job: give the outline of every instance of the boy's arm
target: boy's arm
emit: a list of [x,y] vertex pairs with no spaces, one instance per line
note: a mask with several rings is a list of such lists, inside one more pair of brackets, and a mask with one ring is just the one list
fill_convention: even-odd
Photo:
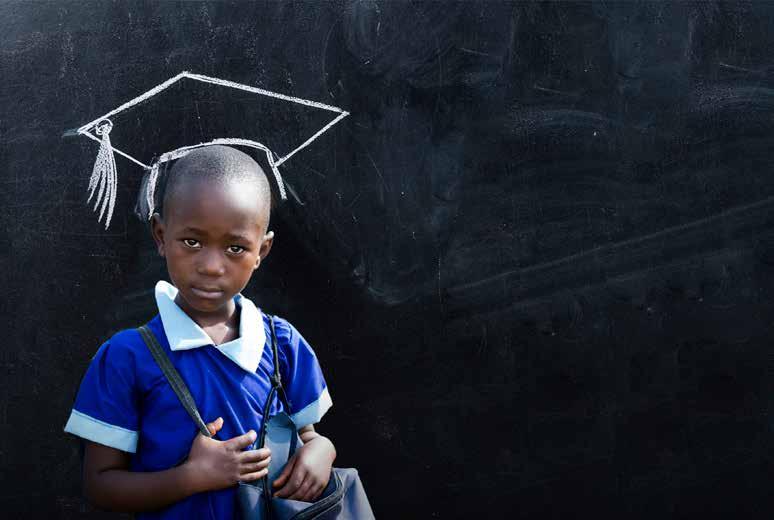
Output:
[[[317,432],[312,424],[308,424],[310,425],[305,426],[299,430],[299,435],[302,441],[305,443],[309,442],[312,438],[321,437],[323,436]],[[333,449],[333,455],[335,459],[335,449],[331,441],[331,446]]]
[[100,508],[117,511],[137,512],[158,509],[183,499],[196,492],[194,486],[190,468],[183,464],[166,470],[154,472],[129,472],[130,453],[89,441],[86,446],[84,462],[84,493],[90,501]]
[[[130,453],[92,442],[87,443],[84,461],[84,490],[87,497],[97,506],[108,510],[132,512],[155,510],[179,501],[195,493],[229,487],[240,481],[251,481],[262,477],[267,473],[270,460],[269,448],[244,451],[244,449],[255,441],[256,433],[252,430],[226,441],[220,441],[198,433],[194,439],[187,460],[181,465],[165,470],[153,472],[130,472]],[[207,425],[213,435],[222,427],[223,421],[220,417]]]

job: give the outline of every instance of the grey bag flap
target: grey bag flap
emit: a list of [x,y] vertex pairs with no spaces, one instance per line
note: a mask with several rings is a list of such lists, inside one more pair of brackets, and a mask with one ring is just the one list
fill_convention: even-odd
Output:
[[279,412],[270,418],[267,423],[266,428],[265,447],[269,448],[271,452],[271,459],[268,471],[268,482],[271,483],[278,477],[290,458],[302,443],[293,422],[285,412]]

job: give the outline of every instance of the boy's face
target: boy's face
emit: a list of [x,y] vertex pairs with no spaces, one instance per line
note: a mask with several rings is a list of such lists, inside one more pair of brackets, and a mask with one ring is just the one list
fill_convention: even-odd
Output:
[[217,318],[233,311],[233,297],[244,289],[254,271],[268,254],[273,241],[273,232],[266,233],[268,216],[267,201],[261,201],[259,192],[255,187],[242,183],[205,180],[193,180],[176,187],[175,194],[167,201],[163,219],[154,214],[152,230],[159,252],[166,260],[169,276],[179,292],[177,302],[191,317],[208,317]]

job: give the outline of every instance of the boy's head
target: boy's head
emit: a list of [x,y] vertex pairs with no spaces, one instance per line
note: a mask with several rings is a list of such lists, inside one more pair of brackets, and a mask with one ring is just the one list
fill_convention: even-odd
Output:
[[195,150],[175,162],[168,173],[162,192],[161,214],[155,213],[152,218],[152,232],[160,254],[165,257],[170,278],[179,291],[178,302],[189,314],[210,314],[226,308],[235,294],[243,290],[254,271],[268,254],[273,241],[273,232],[268,231],[271,203],[271,190],[268,179],[258,163],[245,153],[226,146],[207,146]]

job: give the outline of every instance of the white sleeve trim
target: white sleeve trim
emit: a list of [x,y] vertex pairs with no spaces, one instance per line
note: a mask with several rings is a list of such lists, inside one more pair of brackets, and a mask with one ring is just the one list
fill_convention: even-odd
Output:
[[127,452],[135,453],[138,440],[138,432],[107,423],[99,420],[73,409],[65,427],[64,431],[95,442]]
[[291,419],[299,429],[307,425],[317,423],[332,405],[332,401],[327,387],[325,387],[317,400],[309,404],[299,411],[291,416]]

